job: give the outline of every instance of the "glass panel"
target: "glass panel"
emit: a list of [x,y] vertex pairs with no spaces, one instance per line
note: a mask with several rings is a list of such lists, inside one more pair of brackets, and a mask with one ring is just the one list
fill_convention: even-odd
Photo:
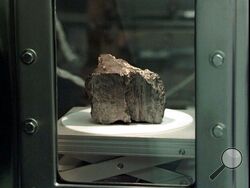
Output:
[[[104,184],[180,185],[188,186],[195,182],[195,87],[194,77],[195,67],[194,55],[195,23],[194,0],[57,0],[57,10],[56,27],[58,48],[57,53],[58,99],[58,152],[59,160],[58,168],[61,181],[66,182]],[[127,61],[130,65],[143,69],[130,68],[120,60],[116,60],[112,56]],[[154,73],[158,74],[162,82],[158,78]],[[141,71],[147,69],[153,72]],[[100,60],[99,69],[96,68]],[[164,86],[166,93],[162,93]],[[92,106],[92,118],[90,112]],[[113,56],[105,55],[100,54],[110,54]]]

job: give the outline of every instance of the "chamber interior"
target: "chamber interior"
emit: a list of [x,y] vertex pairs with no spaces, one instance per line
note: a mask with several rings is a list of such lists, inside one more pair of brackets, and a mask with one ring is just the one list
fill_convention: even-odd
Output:
[[[57,63],[58,117],[58,171],[62,182],[105,184],[148,185],[178,185],[189,186],[195,182],[195,60],[195,49],[194,45],[195,35],[195,1],[171,0],[57,0],[56,26],[57,42]],[[166,90],[166,101],[164,117],[162,124],[154,124],[142,122],[132,122],[132,124],[125,124],[121,122],[116,122],[110,125],[97,124],[91,117],[91,102],[85,82],[97,66],[99,54],[111,54],[116,57],[126,60],[130,64],[141,69],[148,69],[159,75]]]

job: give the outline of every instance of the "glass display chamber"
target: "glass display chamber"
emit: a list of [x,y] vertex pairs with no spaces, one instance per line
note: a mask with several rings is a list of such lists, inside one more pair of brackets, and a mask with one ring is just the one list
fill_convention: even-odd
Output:
[[[0,2],[0,59],[9,63],[4,68],[9,71],[11,94],[11,102],[13,127],[11,133],[6,132],[12,140],[12,185],[24,187],[58,187],[62,188],[89,187],[115,188],[136,187],[195,187],[199,188],[214,187],[248,187],[248,112],[248,54],[248,1],[184,0],[61,0],[54,1],[48,0],[38,1],[24,0],[12,1],[6,0]],[[157,124],[132,119],[132,123],[124,123],[119,119],[111,124],[100,124],[90,115],[93,108],[93,99],[86,85],[98,65],[98,57],[102,54],[111,54],[126,61],[133,66],[143,70],[148,69],[158,75],[166,92],[164,95],[166,100],[162,122]],[[152,91],[158,90],[153,83],[160,84],[154,80],[150,82],[144,82],[146,78],[130,91],[143,91],[133,100],[135,108],[127,107],[126,113],[137,109],[137,103],[149,110],[148,101],[156,100],[150,91],[144,89],[149,84]],[[108,95],[110,105],[121,95],[109,96],[113,92],[124,85],[117,82],[122,76],[111,81],[117,84],[106,86],[104,98]],[[115,116],[120,113],[112,111],[106,115]],[[103,105],[101,96],[97,105]],[[131,98],[125,97],[125,104]]]
[[[58,124],[59,175],[63,181],[68,182],[127,185],[175,185],[189,186],[195,183],[195,65],[194,59],[195,19],[195,6],[194,1],[172,1],[166,0],[150,1],[127,1],[121,0],[115,1],[111,0],[105,1],[75,1],[70,3],[61,0],[57,2],[57,17],[56,22],[57,48],[58,112],[59,117]],[[85,85],[86,81],[98,65],[98,57],[102,54],[111,54],[117,58],[122,58],[132,65],[142,69],[148,69],[158,74],[162,80],[166,91],[166,102],[163,120],[161,124],[133,122],[129,125],[118,122],[111,125],[102,125],[91,119],[91,101],[87,94],[89,92]],[[138,100],[146,95],[150,96],[147,100],[153,100],[152,95],[143,93],[151,91],[144,90]],[[108,90],[110,94],[120,86],[115,85]],[[145,101],[139,109],[141,116],[143,105],[150,105]],[[122,106],[115,111],[108,109],[114,113],[120,113]],[[107,101],[102,102],[98,99],[97,105],[104,105]],[[140,82],[136,87],[143,87]],[[117,101],[113,99],[113,107]],[[103,92],[103,97],[107,96]]]

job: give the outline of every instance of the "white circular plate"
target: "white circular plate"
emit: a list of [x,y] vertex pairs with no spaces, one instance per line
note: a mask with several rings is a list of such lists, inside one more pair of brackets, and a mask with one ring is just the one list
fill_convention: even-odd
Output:
[[103,125],[95,123],[91,118],[90,112],[90,108],[69,114],[65,116],[61,119],[62,124],[68,128],[72,130],[90,134],[102,135],[111,136],[121,136],[125,135],[127,136],[150,135],[154,135],[158,133],[165,133],[178,128],[183,128],[191,123],[192,123],[193,119],[191,115],[185,113],[177,110],[165,109],[165,114],[163,120],[161,124],[138,123],[124,124],[119,124]]

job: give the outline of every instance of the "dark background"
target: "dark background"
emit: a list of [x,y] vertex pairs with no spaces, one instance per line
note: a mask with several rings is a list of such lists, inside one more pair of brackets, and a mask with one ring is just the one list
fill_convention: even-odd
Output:
[[[66,38],[71,49],[78,57],[77,61],[70,62],[65,59],[65,56],[60,49],[60,41],[58,41],[58,48],[57,63],[58,67],[62,68],[85,79],[93,70],[96,66],[98,56],[103,53],[109,53],[119,58],[123,58],[133,65],[143,69],[148,69],[159,74],[164,83],[167,93],[180,83],[186,80],[190,75],[194,74],[195,68],[194,56],[195,22],[194,16],[185,15],[189,12],[194,12],[195,4],[193,0],[130,0],[123,0],[57,0],[57,12],[58,18],[62,25]],[[84,90],[71,83],[70,81],[58,78],[58,107],[59,117],[75,106],[85,106],[89,104],[88,100],[84,95]],[[191,82],[177,92],[167,98],[167,108],[182,109],[189,107],[193,107],[195,102],[195,87],[194,78]]]

